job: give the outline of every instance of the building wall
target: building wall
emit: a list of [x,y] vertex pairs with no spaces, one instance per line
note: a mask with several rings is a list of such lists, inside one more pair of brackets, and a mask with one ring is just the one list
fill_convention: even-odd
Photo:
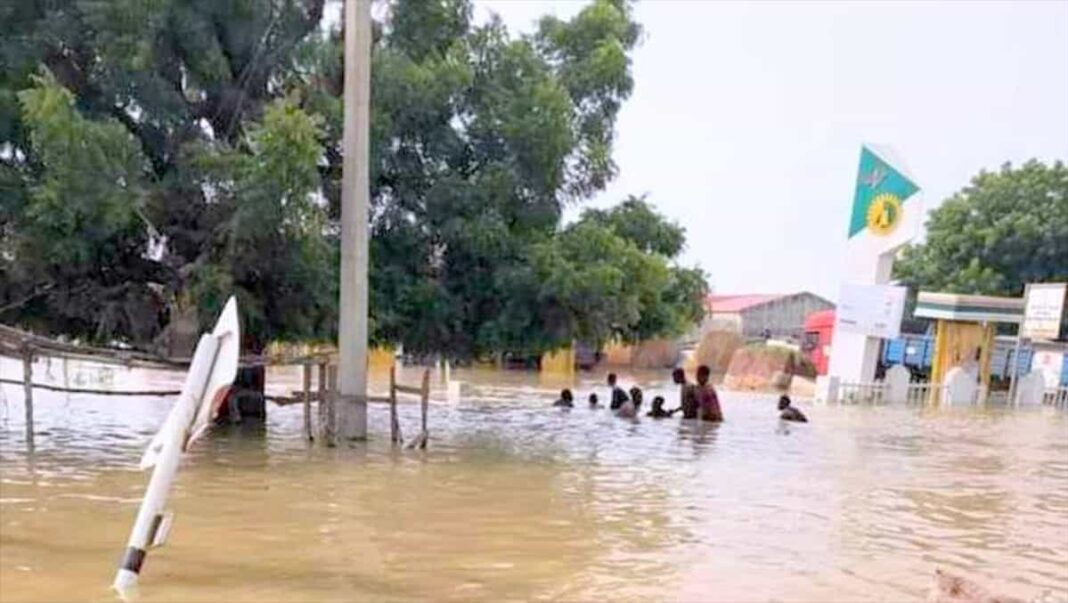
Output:
[[771,332],[772,337],[800,339],[804,331],[804,319],[813,312],[835,308],[832,303],[811,293],[801,293],[784,297],[741,311],[741,333],[748,338],[760,337],[766,328]]
[[711,331],[741,332],[743,324],[743,316],[739,313],[731,312],[727,313],[723,312],[707,313],[701,325],[701,334]]

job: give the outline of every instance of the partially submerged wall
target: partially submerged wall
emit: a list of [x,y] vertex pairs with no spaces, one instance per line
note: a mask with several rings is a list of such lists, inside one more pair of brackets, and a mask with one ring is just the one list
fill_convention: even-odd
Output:
[[729,389],[756,391],[785,391],[789,389],[794,375],[811,376],[812,371],[810,366],[799,353],[787,348],[775,346],[754,345],[738,349],[732,357],[724,381],[724,386]]
[[698,345],[695,356],[696,365],[707,365],[716,374],[721,374],[726,372],[736,351],[743,347],[744,339],[739,333],[730,331],[709,331],[703,335]]

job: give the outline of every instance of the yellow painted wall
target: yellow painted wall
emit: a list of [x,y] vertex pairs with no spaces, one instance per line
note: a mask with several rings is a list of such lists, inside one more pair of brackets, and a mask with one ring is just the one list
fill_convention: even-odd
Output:
[[394,350],[389,347],[376,347],[369,350],[368,357],[368,365],[370,369],[390,368],[394,363]]
[[[936,334],[930,381],[936,384],[943,383],[946,373],[955,366],[962,366],[974,361],[978,363],[980,384],[988,387],[990,379],[990,363],[994,339],[994,325],[958,321],[938,320],[936,324]],[[929,402],[938,404],[938,392],[933,388]]]
[[575,371],[575,353],[573,347],[568,347],[545,354],[541,358],[540,369],[543,374],[568,375],[567,376],[573,375]]

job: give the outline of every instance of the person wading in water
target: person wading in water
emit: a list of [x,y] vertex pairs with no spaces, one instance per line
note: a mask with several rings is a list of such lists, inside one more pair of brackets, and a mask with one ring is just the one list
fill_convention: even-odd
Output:
[[697,393],[698,405],[698,417],[704,421],[717,422],[723,422],[723,416],[716,391],[709,381],[710,375],[710,370],[708,366],[702,364],[697,371],[697,377],[698,389]]
[[807,417],[799,410],[791,405],[791,399],[786,395],[782,395],[779,400],[778,405],[778,410],[781,411],[780,419],[785,421],[802,422],[808,422]]
[[560,398],[554,402],[553,407],[562,407],[569,408],[573,407],[573,395],[570,389],[565,389],[561,391]]
[[675,384],[680,385],[680,402],[679,406],[676,410],[681,410],[683,419],[697,419],[697,389],[695,385],[687,383],[685,372],[682,368],[675,368],[672,374],[672,378]]
[[607,385],[611,388],[610,399],[610,410],[618,410],[624,403],[629,401],[629,398],[627,394],[622,388],[617,385],[617,377],[615,373],[609,373],[607,376]]
[[675,409],[668,411],[663,409],[665,402],[664,398],[661,396],[655,396],[652,401],[652,409],[648,412],[646,416],[654,418],[667,418],[672,416],[679,409]]
[[640,408],[643,401],[643,393],[641,389],[636,386],[629,389],[630,398],[635,408],[635,412],[640,411]]

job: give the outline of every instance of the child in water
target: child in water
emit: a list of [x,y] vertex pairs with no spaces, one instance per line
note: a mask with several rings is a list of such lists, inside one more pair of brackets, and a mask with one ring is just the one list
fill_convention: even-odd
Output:
[[779,400],[778,404],[778,408],[781,412],[780,419],[785,421],[802,422],[808,422],[806,417],[802,412],[791,405],[791,399],[786,395],[782,395]]
[[573,408],[573,396],[572,392],[568,389],[563,389],[561,392],[560,397],[557,401],[552,404],[555,407]]
[[591,393],[588,398],[589,406],[592,409],[599,408],[599,403],[598,398],[596,393]]
[[665,401],[662,396],[657,396],[653,398],[652,405],[652,409],[647,414],[648,417],[657,418],[668,418],[681,409],[675,409],[668,411],[664,410],[663,407]]

